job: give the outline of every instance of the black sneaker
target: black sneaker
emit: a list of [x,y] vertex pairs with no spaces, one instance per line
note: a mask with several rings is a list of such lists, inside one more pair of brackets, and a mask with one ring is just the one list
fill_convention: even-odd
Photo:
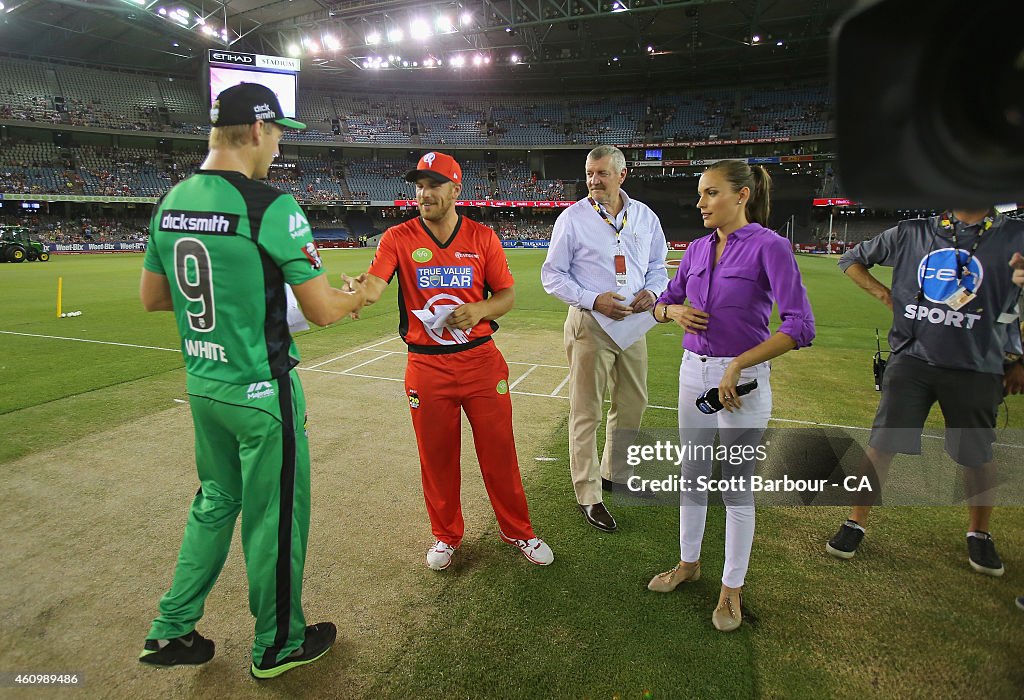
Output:
[[1017,607],[1023,610],[1024,610],[1024,596],[1021,596],[1016,599],[1016,603]]
[[826,545],[826,551],[833,556],[842,559],[849,559],[853,557],[865,534],[863,530],[854,526],[853,521],[847,519],[833,537]]
[[258,679],[267,679],[276,677],[294,668],[311,663],[326,654],[336,640],[337,633],[336,626],[328,621],[306,626],[304,642],[300,647],[287,657],[270,666],[253,663],[250,670],[252,675]]
[[205,663],[213,658],[215,650],[214,642],[201,636],[198,632],[194,630],[188,634],[174,639],[166,640],[146,639],[143,651],[139,657],[139,662],[163,666],[188,665],[196,665]]
[[967,539],[970,565],[977,572],[993,576],[1001,576],[1004,572],[1003,564],[995,549],[994,542],[989,533],[980,533],[983,537],[975,536],[968,536]]

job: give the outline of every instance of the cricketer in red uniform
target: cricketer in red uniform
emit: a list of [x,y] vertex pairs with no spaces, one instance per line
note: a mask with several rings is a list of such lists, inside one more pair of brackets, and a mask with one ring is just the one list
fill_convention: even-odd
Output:
[[461,167],[449,155],[433,152],[425,154],[405,179],[415,183],[420,216],[386,230],[364,280],[369,304],[375,302],[396,273],[399,283],[400,334],[409,348],[405,385],[418,446],[425,501],[436,543],[427,553],[427,564],[434,569],[445,569],[464,536],[464,522],[460,504],[461,410],[469,417],[484,482],[504,540],[517,546],[530,561],[544,566],[554,560],[551,550],[532,530],[514,443],[507,364],[490,337],[498,327],[494,320],[511,309],[514,302],[514,282],[500,241],[493,230],[456,213],[454,203],[461,189]]

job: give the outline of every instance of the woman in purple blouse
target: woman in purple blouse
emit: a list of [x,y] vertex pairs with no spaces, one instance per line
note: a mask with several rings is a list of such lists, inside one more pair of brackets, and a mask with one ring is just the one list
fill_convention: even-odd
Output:
[[[741,160],[722,160],[713,165],[700,177],[698,205],[706,227],[714,232],[690,243],[677,273],[657,302],[653,315],[660,323],[674,321],[684,329],[678,408],[681,445],[688,459],[683,460],[680,503],[680,562],[670,570],[653,577],[648,587],[655,592],[669,592],[685,581],[696,581],[700,575],[700,554],[707,508],[707,490],[699,477],[710,478],[712,471],[711,449],[717,436],[729,455],[721,464],[722,477],[733,488],[721,490],[726,509],[725,563],[719,600],[711,618],[716,629],[728,632],[741,626],[742,591],[754,535],[754,500],[750,485],[756,462],[753,456],[771,416],[770,360],[790,350],[810,345],[815,333],[812,311],[789,241],[761,225],[768,220],[770,176],[762,166],[751,167]],[[708,416],[697,409],[694,400],[706,390],[717,387],[725,410]],[[775,334],[770,331],[769,320],[773,304],[777,304],[782,322]],[[757,379],[757,388],[742,398],[737,395],[737,386]]]

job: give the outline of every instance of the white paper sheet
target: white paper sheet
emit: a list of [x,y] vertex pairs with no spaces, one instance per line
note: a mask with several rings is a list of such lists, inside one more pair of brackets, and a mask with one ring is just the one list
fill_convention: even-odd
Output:
[[418,309],[413,310],[413,314],[427,327],[433,330],[439,330],[445,327],[450,316],[459,305],[446,305],[444,306],[435,306],[433,311]]
[[631,314],[620,320],[614,320],[594,310],[593,316],[620,349],[624,350],[642,337],[657,323],[649,311]]
[[295,296],[290,285],[285,284],[285,288],[287,303],[287,321],[290,332],[294,333],[303,330],[308,330],[310,326],[302,313]]

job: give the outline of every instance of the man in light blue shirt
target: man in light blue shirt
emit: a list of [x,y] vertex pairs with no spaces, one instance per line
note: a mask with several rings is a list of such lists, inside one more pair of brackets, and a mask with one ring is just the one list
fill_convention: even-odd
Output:
[[[624,488],[630,474],[621,454],[639,429],[647,401],[647,352],[644,334],[655,322],[649,312],[668,283],[665,264],[667,245],[658,216],[646,205],[629,197],[621,188],[627,174],[623,152],[612,146],[598,146],[586,156],[586,180],[589,196],[564,210],[555,222],[551,243],[540,277],[546,291],[570,305],[563,335],[569,364],[569,439],[570,467],[577,501],[588,523],[604,531],[616,530],[616,522],[603,503],[602,489]],[[603,458],[597,459],[597,429],[601,421],[606,387],[610,389],[611,399]]]

